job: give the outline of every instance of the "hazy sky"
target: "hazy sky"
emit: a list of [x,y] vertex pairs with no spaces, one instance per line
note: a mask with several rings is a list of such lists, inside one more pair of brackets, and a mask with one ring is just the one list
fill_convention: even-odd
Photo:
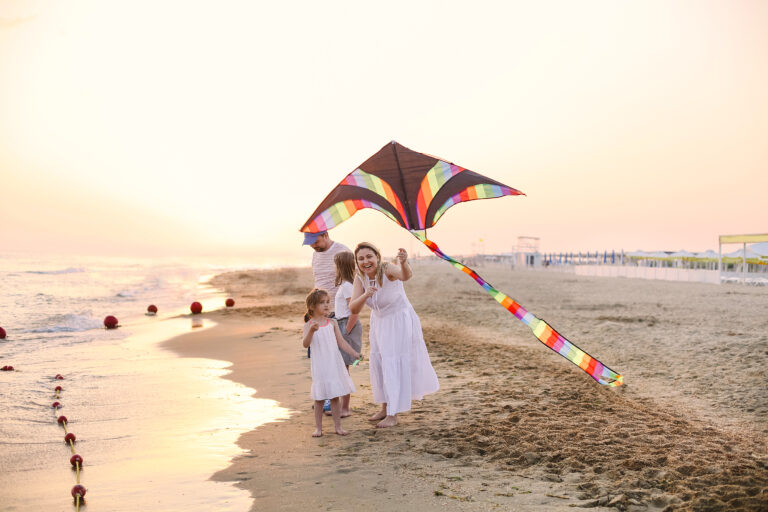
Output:
[[[347,174],[390,140],[443,158],[522,190],[528,195],[462,204],[451,209],[429,235],[449,253],[510,251],[520,235],[541,237],[541,250],[716,249],[718,234],[768,233],[768,1],[521,2],[304,2],[82,1],[48,2],[0,0],[0,246],[4,250],[98,254],[251,254],[256,261],[308,260],[310,249],[301,247],[298,229],[328,192]],[[331,232],[348,246],[368,238],[394,254],[397,246],[416,248],[411,236],[379,213],[368,209]]]

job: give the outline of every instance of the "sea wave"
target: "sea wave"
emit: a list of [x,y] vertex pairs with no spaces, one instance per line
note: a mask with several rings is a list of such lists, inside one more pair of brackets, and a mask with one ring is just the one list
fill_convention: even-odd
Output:
[[79,268],[71,267],[66,269],[54,270],[45,270],[47,271],[37,270],[25,271],[24,273],[28,274],[51,275],[55,275],[77,273],[81,273],[87,270],[84,268]]
[[140,281],[127,288],[120,289],[115,293],[114,298],[123,299],[134,300],[146,295],[155,293],[163,289],[168,286],[168,282],[160,276],[147,276]]
[[60,314],[47,317],[38,323],[38,327],[23,331],[29,333],[49,333],[72,332],[80,332],[102,327],[102,322],[96,318],[87,315],[67,314]]

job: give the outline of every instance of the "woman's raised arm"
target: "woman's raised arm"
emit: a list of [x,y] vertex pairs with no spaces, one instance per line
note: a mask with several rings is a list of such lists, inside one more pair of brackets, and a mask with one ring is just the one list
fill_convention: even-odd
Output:
[[402,248],[400,248],[397,255],[396,260],[397,265],[387,265],[385,268],[386,275],[392,280],[408,281],[413,275],[412,270],[407,260],[407,252]]

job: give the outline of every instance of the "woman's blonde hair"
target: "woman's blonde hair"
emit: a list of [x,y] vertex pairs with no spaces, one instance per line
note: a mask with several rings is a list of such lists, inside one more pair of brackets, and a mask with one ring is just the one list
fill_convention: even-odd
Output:
[[306,299],[306,303],[307,311],[303,317],[306,324],[313,315],[313,309],[319,304],[323,297],[330,295],[325,289],[315,288],[307,295]]
[[363,280],[367,279],[367,277],[359,266],[357,259],[358,252],[363,249],[369,249],[376,255],[377,261],[377,268],[375,278],[380,288],[382,285],[382,281],[384,270],[384,266],[381,261],[381,255],[378,249],[372,243],[366,242],[361,242],[355,247],[354,255],[358,273]]
[[354,281],[355,263],[355,257],[353,253],[348,250],[335,254],[334,259],[336,274],[334,285],[337,287],[344,282],[348,282],[352,283]]

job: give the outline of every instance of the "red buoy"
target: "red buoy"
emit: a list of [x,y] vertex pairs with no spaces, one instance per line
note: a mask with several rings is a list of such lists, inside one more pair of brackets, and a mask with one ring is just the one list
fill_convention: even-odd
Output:
[[225,303],[226,307],[232,307],[235,305],[235,301],[231,298],[228,298]]
[[57,374],[55,377],[55,379],[59,380],[63,380],[64,378],[61,374]]
[[62,416],[64,415],[57,417],[57,421],[59,424],[63,424],[67,422],[67,420],[66,416]]
[[190,311],[194,314],[199,314],[202,312],[203,308],[200,302],[193,302],[190,306]]
[[8,366],[7,367],[7,371],[14,371],[14,367],[10,365]]
[[61,407],[61,404],[57,401],[52,403],[52,408],[57,409]]
[[76,454],[70,458],[70,462],[73,467],[77,467],[78,463],[81,468],[83,463],[83,459],[80,455]]
[[148,306],[147,311],[150,314],[156,314],[158,311],[158,307],[153,304]]
[[1,369],[0,367],[0,371],[9,371],[7,365],[4,365]]
[[75,434],[71,433],[67,433],[64,439],[66,443],[70,443],[70,440],[73,444],[76,440],[76,438]]
[[117,328],[118,324],[118,322],[117,318],[111,315],[108,316],[104,318],[104,326],[108,329],[113,329]]
[[79,484],[77,484],[72,488],[71,493],[73,497],[74,498],[78,496],[83,497],[86,493],[87,492],[85,487]]
[[1,326],[0,328],[0,339],[5,339],[6,337],[6,332]]

